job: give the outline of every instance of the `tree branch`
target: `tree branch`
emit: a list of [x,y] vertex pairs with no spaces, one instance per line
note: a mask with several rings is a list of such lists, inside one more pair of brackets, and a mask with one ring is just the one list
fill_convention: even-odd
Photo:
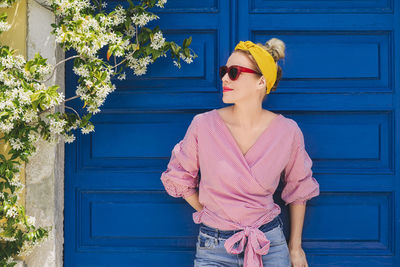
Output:
[[136,51],[136,50],[128,54],[125,58],[126,59],[124,59],[120,62],[114,66],[112,66],[112,68],[116,68],[120,65],[126,61],[127,61],[127,57],[133,55]]
[[65,100],[64,99],[64,103],[68,101],[72,100],[76,98],[80,98],[78,97],[80,96],[76,95],[72,97]]
[[77,111],[71,107],[67,106],[64,107],[72,110],[76,113],[76,114],[78,117],[80,121],[81,119]]
[[83,58],[79,55],[74,55],[76,56],[72,56],[57,63],[54,67],[51,73],[51,75],[45,80],[41,82],[43,83],[51,79],[51,78],[54,74],[55,69],[61,64],[71,59],[81,57],[79,58]]

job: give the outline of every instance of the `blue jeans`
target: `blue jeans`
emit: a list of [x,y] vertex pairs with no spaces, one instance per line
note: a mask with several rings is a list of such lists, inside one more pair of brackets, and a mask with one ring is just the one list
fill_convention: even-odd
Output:
[[[194,267],[207,267],[211,266],[222,267],[243,267],[244,257],[244,253],[247,243],[245,245],[243,252],[237,255],[228,253],[224,246],[226,239],[242,230],[231,230],[226,231],[213,228],[201,223],[200,225],[198,239],[196,246],[196,253],[194,263]],[[283,222],[279,215],[271,221],[259,227],[259,228],[266,236],[269,241],[270,239],[270,247],[268,253],[262,257],[263,266],[274,267],[291,267],[290,257],[287,243],[283,231]],[[237,247],[238,243],[234,245]]]

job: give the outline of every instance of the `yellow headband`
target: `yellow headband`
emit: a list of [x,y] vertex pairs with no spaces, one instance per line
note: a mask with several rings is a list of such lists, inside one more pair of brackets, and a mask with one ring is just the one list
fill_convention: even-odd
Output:
[[241,41],[236,45],[235,50],[241,49],[249,51],[254,58],[262,73],[266,80],[267,84],[267,89],[266,94],[269,94],[271,89],[274,84],[276,80],[277,74],[277,64],[270,53],[263,48],[257,45],[250,41]]

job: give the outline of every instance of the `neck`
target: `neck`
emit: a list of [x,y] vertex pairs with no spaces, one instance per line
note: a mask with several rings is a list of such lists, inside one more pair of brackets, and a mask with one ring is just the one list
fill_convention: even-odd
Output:
[[231,114],[233,118],[233,119],[237,124],[237,126],[245,128],[251,128],[257,126],[260,122],[261,118],[263,114],[263,110],[262,106],[258,105],[253,105],[252,107],[246,106],[247,107],[241,106],[236,105],[238,104],[234,104],[231,109]]

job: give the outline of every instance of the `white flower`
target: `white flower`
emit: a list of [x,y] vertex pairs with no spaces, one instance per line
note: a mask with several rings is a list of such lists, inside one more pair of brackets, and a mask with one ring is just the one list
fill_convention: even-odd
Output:
[[35,91],[41,91],[46,89],[46,85],[42,83],[35,83],[33,84]]
[[131,56],[127,56],[128,66],[135,70],[134,71],[135,75],[142,75],[146,73],[147,71],[147,65],[150,63],[154,62],[151,58],[151,56],[148,56],[141,58],[138,59]]
[[107,38],[107,42],[112,43],[114,44],[119,42],[121,41],[121,37],[119,37],[114,33],[108,33],[105,37]]
[[93,82],[87,79],[84,80],[84,81],[87,87],[89,87],[89,88],[93,86]]
[[150,63],[152,62],[151,56],[147,56],[143,58],[140,58],[139,60],[139,64],[144,67],[145,67]]
[[52,99],[52,101],[51,102],[58,105],[58,104],[62,104],[60,103],[64,102],[65,98],[65,96],[63,92],[58,92],[58,97],[57,95],[56,99]]
[[55,32],[56,37],[55,41],[58,43],[62,43],[63,41],[63,39],[64,41],[66,37],[66,33],[61,29],[63,28],[60,27],[56,29]]
[[13,186],[17,187],[18,188],[22,188],[20,189],[24,188],[24,183],[23,185],[17,177],[15,177],[10,181],[10,185]]
[[9,55],[5,56],[7,57],[1,57],[0,60],[1,58],[1,63],[4,67],[8,68],[12,68],[14,66],[13,57]]
[[35,242],[24,240],[26,241],[24,241],[19,254],[17,255],[24,257],[29,255],[33,251],[34,245],[35,247],[37,243]]
[[19,101],[21,104],[30,104],[31,102],[31,95],[34,93],[31,91],[25,91],[21,88],[19,91],[18,89]]
[[133,25],[129,25],[129,26],[128,30],[125,30],[125,34],[129,36],[130,37],[131,37],[135,36],[136,32],[136,30],[134,26]]
[[43,77],[51,73],[52,69],[49,65],[44,65],[46,66],[38,66],[38,69],[35,71],[40,75],[38,76]]
[[71,143],[75,140],[75,136],[72,134],[70,135],[63,135],[64,139],[65,142],[67,143]]
[[167,1],[168,0],[159,0],[156,5],[157,6],[163,8],[164,8],[164,6]]
[[179,63],[178,62],[174,60],[173,62],[175,66],[180,67]]
[[142,66],[139,66],[135,68],[134,71],[135,75],[140,76],[140,75],[144,75],[147,71],[147,68]]
[[8,7],[12,6],[6,1],[2,1],[4,2],[0,2],[0,8]]
[[117,77],[119,80],[123,80],[126,79],[126,73],[125,72],[121,74]]
[[83,100],[87,100],[86,95],[85,93],[89,90],[84,86],[80,85],[77,86],[76,94],[82,97]]
[[162,47],[163,47],[163,46],[165,42],[165,38],[163,38],[162,32],[158,31],[160,32],[155,33],[153,37],[153,39],[150,46],[154,49],[157,50]]
[[15,138],[17,139],[11,138],[9,141],[11,145],[14,150],[21,150],[23,147],[23,145],[21,141],[19,140],[21,139]]
[[37,121],[38,119],[37,113],[32,109],[28,109],[23,116],[23,120],[27,123],[31,122],[32,121]]
[[183,59],[186,63],[191,64],[189,63],[193,62],[192,57],[191,55],[189,58],[184,55],[185,54],[180,53],[179,55],[181,59]]
[[50,136],[48,140],[47,141],[51,144],[57,144],[59,141],[59,137],[58,135],[50,134]]
[[80,11],[85,8],[88,7],[92,7],[90,4],[90,2],[85,0],[79,0],[71,1],[71,2],[67,0],[53,0],[55,1],[51,1],[59,7],[56,12],[61,15],[66,15],[70,13],[71,12],[80,14]]
[[134,14],[131,18],[133,23],[137,25],[142,27],[146,25],[149,21],[151,21],[155,19],[159,19],[159,17],[158,16],[153,14],[151,15],[144,13],[143,13],[139,15],[138,14]]
[[10,122],[6,123],[8,122],[0,122],[0,127],[1,131],[5,133],[9,133],[14,127],[14,124]]
[[36,143],[39,139],[40,135],[39,137],[39,134],[34,131],[32,131],[28,134],[28,138],[29,142],[34,143]]
[[87,108],[89,112],[93,113],[91,114],[95,114],[101,111],[100,110],[100,109],[96,107],[92,106],[88,106],[88,108]]
[[118,25],[124,23],[126,19],[125,10],[122,6],[121,6],[120,5],[115,8],[115,12],[113,17],[114,21],[113,20],[113,25]]
[[3,81],[5,86],[8,86],[10,88],[15,88],[20,86],[21,85],[21,81],[16,79],[16,78],[10,75],[5,79]]
[[36,221],[35,217],[31,216],[27,216],[27,221],[29,225],[33,225],[34,226]]
[[9,30],[11,27],[12,26],[5,21],[0,21],[0,31],[4,32]]
[[89,77],[90,75],[89,71],[90,70],[86,69],[85,65],[81,65],[78,67],[73,67],[73,69],[74,73],[80,76],[85,77]]
[[[13,242],[11,241],[16,241],[16,238],[14,237],[8,237],[2,236],[4,237],[0,237],[1,238],[5,241],[9,241]],[[7,263],[14,263],[13,259],[10,257],[7,261]]]
[[14,175],[14,179],[17,179],[17,181],[20,177],[20,173],[15,173]]
[[8,98],[4,101],[0,102],[0,109],[11,108],[15,107],[14,106],[14,104],[11,99]]
[[85,127],[81,129],[82,134],[88,134],[90,132],[94,131],[94,125],[90,124]]
[[22,68],[25,64],[26,63],[25,58],[21,55],[15,55],[14,58],[15,62],[14,60],[14,66],[20,69],[21,71],[22,69]]
[[11,89],[13,90],[9,90],[5,92],[5,94],[6,98],[10,99],[11,101],[17,98],[18,96],[18,89],[16,88]]
[[11,117],[10,115],[9,119],[11,121],[19,120],[20,119],[19,112],[17,112],[21,109],[13,109],[11,113]]
[[7,208],[6,217],[12,218],[15,218],[18,214],[16,207],[12,207],[8,209]]
[[[15,263],[14,259],[10,256],[7,260],[6,263],[9,264]],[[15,240],[14,236],[13,238],[9,238],[8,240],[6,240],[6,237],[3,237],[4,240],[8,241],[15,241]]]
[[77,119],[75,121],[68,131],[72,130],[73,129],[77,129],[79,126],[81,122],[81,120]]
[[187,58],[186,57],[185,62],[189,64],[193,62],[192,58]]
[[62,119],[58,121],[57,122],[54,118],[50,118],[50,132],[53,134],[57,134],[61,133],[64,129],[63,130],[64,125],[68,122],[66,120]]

